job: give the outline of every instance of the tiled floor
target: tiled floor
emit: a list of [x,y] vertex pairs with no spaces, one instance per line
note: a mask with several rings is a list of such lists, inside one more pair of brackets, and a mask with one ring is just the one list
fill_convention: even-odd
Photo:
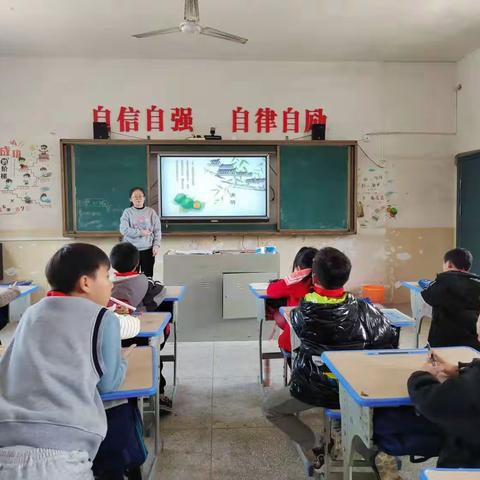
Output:
[[[305,478],[303,467],[296,452],[285,436],[274,428],[263,418],[260,407],[264,394],[258,383],[258,347],[256,342],[233,342],[210,342],[180,343],[178,350],[178,373],[179,381],[173,413],[161,419],[161,428],[164,446],[157,463],[156,479],[167,480],[224,480],[228,479],[243,480],[296,480]],[[282,384],[282,360],[271,360],[271,372],[272,388],[279,388]],[[409,480],[418,479],[419,466],[414,466],[404,461],[404,479]],[[315,429],[321,430],[321,415],[317,409],[304,416]],[[413,329],[404,329],[401,338],[401,347],[412,347],[414,338]],[[14,329],[10,325],[0,332],[0,340],[6,344],[10,339]],[[171,380],[171,365],[165,365],[167,381]],[[337,476],[329,480],[336,480],[341,477]],[[426,324],[424,330],[429,331]]]
[[[274,428],[263,418],[260,407],[264,394],[258,383],[258,347],[256,342],[203,342],[179,344],[179,384],[175,401],[175,412],[161,420],[161,428],[164,441],[164,449],[158,460],[158,479],[165,480],[199,479],[204,480],[244,479],[249,480],[296,480],[305,478],[303,467],[295,450],[282,434]],[[282,384],[282,360],[272,360],[270,365],[272,388],[280,388]],[[418,479],[420,466],[412,465],[404,458],[404,479],[409,480]],[[316,429],[321,430],[321,416],[318,409],[310,412],[304,417]],[[405,329],[401,337],[401,347],[413,347],[414,329]],[[171,365],[166,367],[167,379],[171,378]],[[341,476],[335,476],[331,480],[337,480]],[[362,478],[374,478],[368,475]]]
[[[267,479],[290,480],[303,478],[303,467],[294,449],[282,434],[270,426],[261,413],[260,406],[264,394],[258,383],[258,347],[256,342],[198,342],[179,344],[179,383],[175,400],[175,412],[161,420],[161,429],[164,440],[164,450],[159,458],[158,473],[161,480],[202,479]],[[271,378],[278,388],[282,384],[282,361],[271,361]],[[318,426],[320,417],[318,411],[315,419]],[[166,366],[167,381],[169,370]]]

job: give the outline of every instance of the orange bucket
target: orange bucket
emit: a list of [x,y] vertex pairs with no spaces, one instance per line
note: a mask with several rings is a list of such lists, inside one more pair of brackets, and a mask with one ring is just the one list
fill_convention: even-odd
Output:
[[382,285],[362,285],[362,296],[367,297],[374,303],[384,304],[385,300],[385,287]]

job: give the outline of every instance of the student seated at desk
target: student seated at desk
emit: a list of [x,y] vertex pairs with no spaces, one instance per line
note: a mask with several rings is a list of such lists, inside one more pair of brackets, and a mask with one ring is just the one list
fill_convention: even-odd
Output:
[[349,279],[351,264],[347,256],[335,248],[327,247],[318,251],[312,264],[314,292],[307,294],[299,306],[291,312],[291,324],[301,342],[292,370],[292,378],[290,386],[270,394],[262,404],[265,417],[301,446],[315,469],[321,468],[324,459],[316,441],[314,432],[294,414],[316,407],[339,409],[339,390],[337,381],[319,358],[324,351],[344,349],[393,348],[398,345],[398,334],[379,310],[362,300],[356,298],[342,288]]
[[165,297],[166,291],[164,287],[160,282],[150,279],[143,274],[138,272],[140,261],[140,253],[136,247],[132,244],[127,242],[123,242],[114,246],[110,254],[110,259],[115,272],[112,294],[114,297],[142,310],[151,311],[155,311]]
[[[277,280],[270,283],[267,288],[267,297],[276,299],[287,298],[287,306],[297,306],[306,295],[313,291],[313,287],[311,271],[313,259],[318,250],[312,247],[302,247],[297,253],[294,259],[293,264],[292,273],[283,279]],[[291,351],[290,328],[284,317],[277,309],[274,313],[274,319],[277,325],[282,331],[278,339],[279,347],[288,357]]]
[[[144,274],[139,274],[138,270],[140,263],[140,254],[137,248],[132,244],[125,241],[114,246],[110,254],[110,258],[115,274],[113,285],[112,295],[116,298],[123,301],[140,310],[156,311],[166,294],[166,289],[159,283],[147,278]],[[172,401],[164,393],[166,384],[166,380],[162,374],[163,362],[160,360],[160,384],[159,388],[160,396],[160,405],[169,409],[172,407]],[[163,348],[168,338],[170,330],[168,325],[164,334],[164,341],[160,348]],[[148,345],[148,339],[135,339],[135,343],[140,345],[143,342]]]
[[[437,466],[444,468],[480,468],[480,360],[476,359],[469,364],[452,365],[446,362],[434,352],[431,360],[426,362],[421,371],[414,372],[408,382],[408,388],[411,399],[418,412],[440,428],[444,433],[444,443],[438,459]],[[480,318],[477,323],[478,336],[480,341]]]
[[447,252],[444,256],[443,273],[438,274],[435,281],[428,286],[421,294],[426,303],[432,306],[432,321],[428,339],[431,347],[468,346],[480,350],[480,343],[476,334],[476,324],[480,311],[480,277],[469,272],[473,259],[472,255],[468,250],[461,248],[456,248]]
[[63,247],[54,254],[46,268],[46,277],[52,289],[44,299],[26,310],[12,340],[0,362],[0,464],[0,478],[12,480],[44,480],[57,479],[80,480],[93,479],[91,463],[106,433],[107,425],[100,393],[115,390],[123,383],[127,364],[121,355],[119,325],[117,317],[105,308],[111,295],[112,284],[109,278],[110,263],[106,254],[95,245],[72,243]]

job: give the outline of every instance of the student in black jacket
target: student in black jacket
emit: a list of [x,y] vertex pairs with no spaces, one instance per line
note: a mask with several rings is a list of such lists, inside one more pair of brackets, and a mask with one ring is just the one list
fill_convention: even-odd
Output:
[[429,287],[422,291],[422,298],[433,307],[432,314],[432,322],[428,339],[430,345],[434,347],[455,346],[470,346],[480,351],[480,343],[476,334],[476,322],[480,312],[480,277],[469,272],[473,259],[472,255],[468,250],[461,248],[456,248],[447,252],[444,257],[443,273],[438,274],[436,279]]
[[[480,438],[478,434],[480,430],[480,360],[476,359],[470,364],[453,365],[446,362],[434,352],[436,367],[429,361],[423,366],[422,370],[413,373],[408,382],[408,390],[413,403],[419,413],[442,429],[445,435],[445,440],[436,466],[446,468],[480,468]],[[478,325],[480,331],[480,321]]]
[[327,247],[318,251],[314,258],[312,271],[314,292],[305,296],[300,305],[291,312],[291,325],[301,342],[293,364],[291,386],[271,393],[265,400],[262,406],[266,418],[301,446],[315,469],[320,468],[323,460],[316,445],[315,433],[295,414],[316,407],[339,408],[338,382],[320,359],[323,352],[331,350],[395,348],[398,344],[398,333],[379,310],[363,300],[357,299],[342,288],[349,279],[351,264],[347,256],[335,248]]

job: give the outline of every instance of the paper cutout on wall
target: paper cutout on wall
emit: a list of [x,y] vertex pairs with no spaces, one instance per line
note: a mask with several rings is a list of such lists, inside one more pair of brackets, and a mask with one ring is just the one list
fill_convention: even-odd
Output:
[[47,144],[34,144],[27,146],[17,140],[12,140],[0,146],[0,215],[21,215],[27,212],[51,208],[52,204],[50,191],[52,179],[51,162],[51,156]]
[[358,207],[357,211],[359,219],[359,226],[365,228],[380,228],[385,226],[386,216],[385,174],[383,169],[373,167],[369,167],[364,170],[359,170],[359,186]]
[[391,166],[386,163],[384,168],[379,168],[368,163],[359,166],[358,172],[358,198],[357,211],[358,223],[360,228],[382,228],[396,224],[396,219],[399,214],[398,199],[398,195],[395,189],[395,183],[392,177],[393,173]]

